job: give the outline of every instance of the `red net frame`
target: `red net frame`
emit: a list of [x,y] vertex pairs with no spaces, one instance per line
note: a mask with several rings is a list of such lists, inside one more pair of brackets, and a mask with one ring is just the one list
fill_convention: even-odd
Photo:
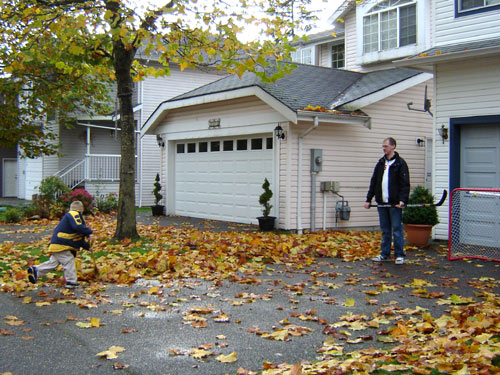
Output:
[[459,188],[452,191],[449,202],[449,219],[448,260],[454,260],[466,258],[471,258],[496,261],[500,262],[500,189],[471,189]]

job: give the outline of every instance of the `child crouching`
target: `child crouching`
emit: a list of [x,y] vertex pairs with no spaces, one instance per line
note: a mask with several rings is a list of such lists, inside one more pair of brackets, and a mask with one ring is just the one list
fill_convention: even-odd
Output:
[[91,229],[87,227],[82,215],[84,208],[81,201],[73,201],[70,206],[70,211],[65,214],[54,230],[48,251],[51,255],[49,260],[37,266],[32,266],[28,268],[28,278],[31,283],[35,283],[38,278],[55,269],[61,264],[63,269],[66,282],[66,288],[74,288],[78,286],[75,264],[75,260],[76,252],[81,248],[89,250],[91,245],[84,239],[92,233]]

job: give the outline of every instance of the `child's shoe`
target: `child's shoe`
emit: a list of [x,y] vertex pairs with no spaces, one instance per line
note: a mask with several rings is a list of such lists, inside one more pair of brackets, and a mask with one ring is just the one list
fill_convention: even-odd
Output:
[[372,258],[372,261],[377,262],[381,262],[388,261],[389,259],[385,257],[384,257],[381,255],[377,255],[376,257]]
[[81,285],[77,282],[68,282],[70,281],[66,282],[65,287],[67,289],[73,289],[78,287]]
[[35,266],[32,266],[27,269],[28,274],[28,279],[31,283],[35,284],[37,279],[37,271]]

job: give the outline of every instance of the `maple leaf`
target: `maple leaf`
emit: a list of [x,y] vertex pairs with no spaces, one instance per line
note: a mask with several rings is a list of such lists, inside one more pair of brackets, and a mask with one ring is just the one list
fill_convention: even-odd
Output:
[[227,355],[220,355],[216,357],[216,360],[223,363],[231,363],[237,361],[237,353],[235,352],[233,352]]
[[107,350],[103,351],[96,354],[96,356],[105,357],[107,358],[105,359],[114,359],[118,358],[117,354],[126,350],[125,348],[118,346],[112,346]]

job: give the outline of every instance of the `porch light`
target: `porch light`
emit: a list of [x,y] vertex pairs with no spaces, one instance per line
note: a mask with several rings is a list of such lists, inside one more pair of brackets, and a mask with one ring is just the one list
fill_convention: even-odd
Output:
[[284,140],[285,138],[285,132],[282,127],[279,124],[275,127],[274,132],[275,136],[279,139]]
[[219,118],[213,118],[208,120],[209,129],[218,128],[220,128],[221,119]]
[[164,146],[165,148],[165,143],[163,139],[160,135],[157,135],[156,138],[158,146],[163,148]]
[[438,129],[438,132],[442,139],[444,145],[445,140],[449,139],[448,138],[448,127],[447,129],[443,123],[441,127],[441,128]]

